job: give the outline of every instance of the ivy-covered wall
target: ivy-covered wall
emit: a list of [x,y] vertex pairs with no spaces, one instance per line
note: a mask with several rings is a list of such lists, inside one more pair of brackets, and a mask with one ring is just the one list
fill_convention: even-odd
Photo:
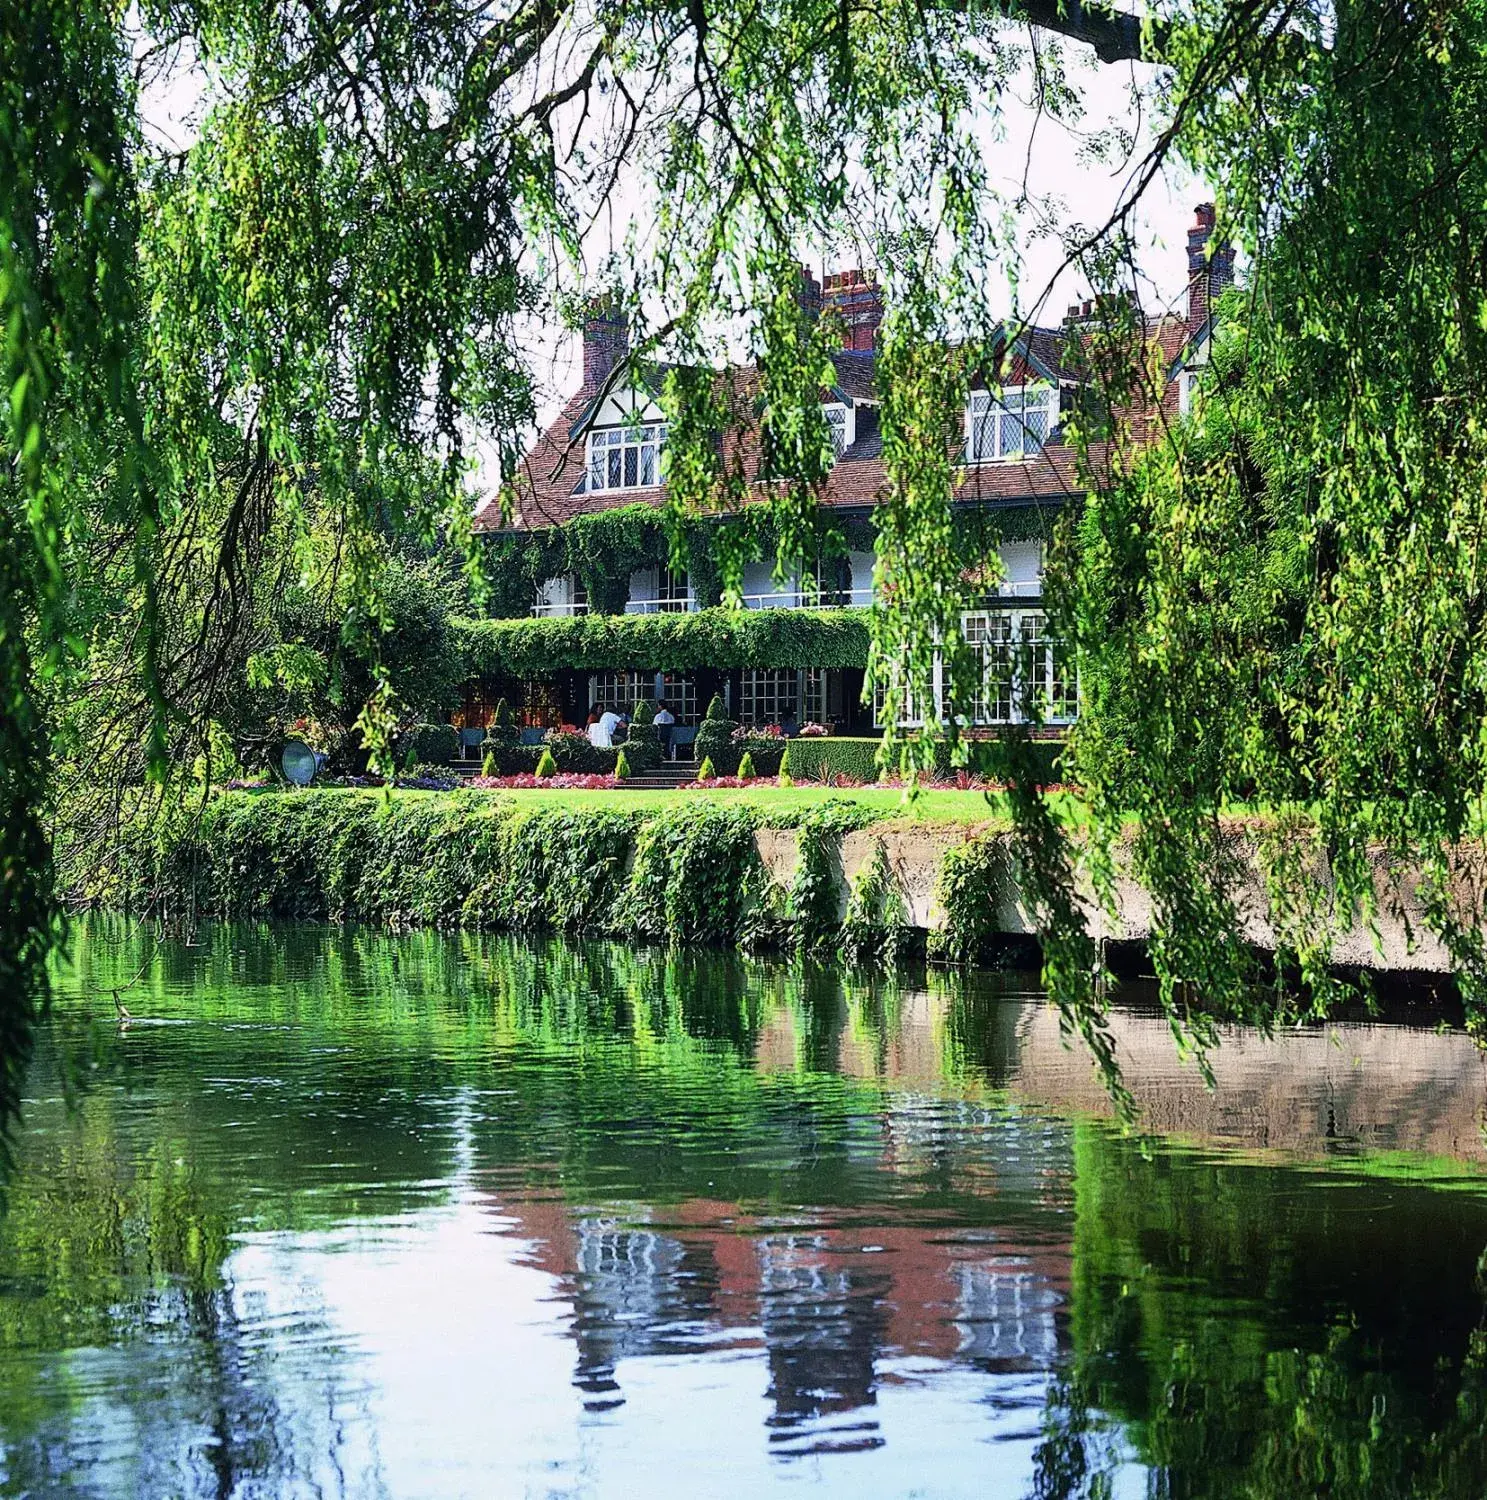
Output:
[[641,668],[670,671],[746,667],[865,667],[869,641],[866,609],[733,611],[713,607],[688,614],[587,615],[514,619],[458,620],[453,623],[471,674],[525,679],[541,677],[563,669],[614,670]]
[[[605,614],[619,614],[626,604],[631,573],[640,568],[667,563],[679,552],[700,607],[718,605],[723,587],[723,559],[740,568],[747,562],[774,559],[779,542],[767,507],[760,505],[731,516],[697,517],[674,523],[677,545],[674,550],[666,516],[653,505],[633,504],[579,517],[562,525],[531,531],[490,533],[483,541],[490,590],[486,612],[497,619],[529,616],[539,585],[551,577],[574,575],[585,585],[592,610]],[[969,565],[986,556],[1000,541],[1050,539],[1060,507],[1049,505],[967,506],[957,516],[956,541]],[[817,546],[822,556],[845,556],[848,551],[873,551],[876,531],[869,516],[836,514],[824,508],[817,517]]]
[[[849,882],[842,878],[842,839],[873,824],[874,814],[848,801],[828,801],[807,811],[776,812],[702,802],[653,810],[540,806],[488,793],[385,793],[350,790],[221,794],[199,815],[163,828],[141,822],[130,853],[101,884],[96,863],[61,852],[60,881],[69,900],[189,922],[201,917],[352,921],[383,925],[582,932],[646,941],[792,948],[818,953],[840,949],[850,956],[897,953],[910,938],[907,907],[884,858],[869,856]],[[969,934],[936,941],[938,951],[966,960],[982,954],[992,923],[974,908],[994,884],[967,878],[963,869],[950,904]],[[770,828],[789,830],[796,854],[788,877],[772,877],[759,852]]]

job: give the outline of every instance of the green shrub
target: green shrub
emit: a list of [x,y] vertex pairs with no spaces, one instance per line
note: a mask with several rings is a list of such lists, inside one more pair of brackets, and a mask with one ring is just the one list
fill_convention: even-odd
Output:
[[536,767],[542,753],[542,747],[514,745],[489,749],[483,759],[482,774],[500,776],[535,773]]
[[559,770],[565,773],[588,774],[608,774],[614,771],[616,756],[616,749],[595,747],[583,731],[550,730],[545,738],[546,747],[551,753]]
[[733,739],[731,746],[732,752],[740,757],[740,765],[744,754],[750,755],[758,775],[773,775],[778,772],[782,755],[787,741],[781,737],[758,734],[750,734],[744,737]]
[[699,758],[710,759],[718,770],[714,774],[730,774],[737,768],[739,751],[732,740],[736,723],[727,716],[721,696],[714,696],[698,729],[695,742],[695,752]]
[[790,770],[790,749],[788,744],[782,753],[778,778],[779,787],[785,788],[794,787],[794,782]]
[[458,731],[450,724],[421,724],[414,727],[403,739],[403,765],[449,765],[457,756],[459,749]]
[[502,697],[497,703],[493,712],[492,721],[487,730],[486,741],[490,745],[502,747],[515,747],[519,742],[519,729],[506,698]]
[[647,699],[635,703],[625,744],[625,752],[630,765],[640,772],[651,769],[660,764],[661,755],[659,734],[654,724],[654,708]]
[[621,747],[618,752],[616,760],[614,775],[619,780],[627,780],[631,778],[632,772],[625,748]]
[[534,774],[539,778],[549,778],[558,773],[558,765],[550,747],[544,747],[537,762]]
[[741,779],[753,779],[757,774],[752,756],[749,752],[745,751],[740,760],[737,774]]
[[716,778],[717,774],[713,761],[710,756],[704,756],[697,772],[697,780],[706,781]]

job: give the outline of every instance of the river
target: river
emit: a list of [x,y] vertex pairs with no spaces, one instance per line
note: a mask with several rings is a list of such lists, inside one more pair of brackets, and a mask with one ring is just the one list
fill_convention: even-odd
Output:
[[[1064,1047],[1030,974],[861,976],[794,964],[485,937],[217,926],[186,946],[101,918],[81,925],[32,1074],[0,1245],[0,1495],[134,1497],[911,1497],[1481,1496],[1487,1489],[1487,1156],[1482,1131],[1487,1069],[1469,1038],[1442,1026],[1356,1023],[1224,1043],[1210,1094],[1137,990],[1114,1027],[1153,1139],[1115,1131],[1087,1061]],[[110,992],[136,978],[123,1023]]]

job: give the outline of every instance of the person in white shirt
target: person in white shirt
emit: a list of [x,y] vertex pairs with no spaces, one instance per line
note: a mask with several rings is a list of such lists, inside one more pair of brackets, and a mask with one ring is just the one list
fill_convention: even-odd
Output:
[[620,715],[611,709],[605,709],[600,717],[599,725],[603,738],[595,743],[610,748],[614,743],[614,736],[622,721]]
[[596,705],[591,711],[587,723],[587,731],[591,744],[598,748],[610,748],[612,743],[612,729],[606,725],[606,719],[613,720],[615,716],[611,713],[601,714]]
[[653,720],[656,729],[662,757],[668,760],[671,756],[671,745],[673,732],[676,721],[665,700],[659,700]]

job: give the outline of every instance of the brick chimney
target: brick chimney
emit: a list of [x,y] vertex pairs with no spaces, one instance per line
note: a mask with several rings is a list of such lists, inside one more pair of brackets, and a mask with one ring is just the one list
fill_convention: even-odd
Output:
[[1188,269],[1188,327],[1195,331],[1208,318],[1212,305],[1234,280],[1234,247],[1226,241],[1210,246],[1216,220],[1214,204],[1204,203],[1196,206],[1194,224],[1188,231],[1187,261]]
[[583,330],[583,386],[587,391],[598,391],[616,366],[629,353],[629,330],[627,313],[616,297],[608,295],[594,298],[589,302]]
[[878,329],[884,314],[883,296],[874,272],[852,269],[825,275],[824,280],[823,304],[836,311],[842,326],[843,347],[849,350],[870,352],[875,348]]
[[821,284],[807,265],[801,264],[799,271],[797,298],[802,314],[808,325],[814,324],[821,314],[823,301]]

